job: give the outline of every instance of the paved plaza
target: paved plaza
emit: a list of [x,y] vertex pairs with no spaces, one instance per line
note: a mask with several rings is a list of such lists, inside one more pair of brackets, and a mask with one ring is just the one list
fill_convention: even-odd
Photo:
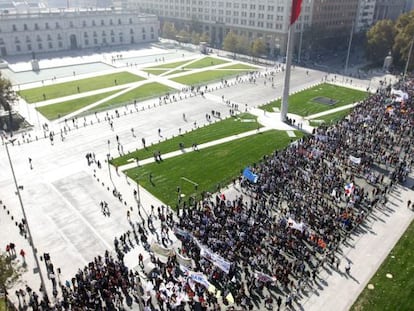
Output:
[[[175,102],[159,105],[158,98],[138,103],[138,109],[132,105],[119,108],[120,116],[113,118],[113,129],[104,121],[105,113],[78,118],[62,141],[58,135],[65,124],[63,120],[48,121],[34,109],[36,105],[28,105],[22,101],[18,103],[18,111],[34,126],[30,132],[15,134],[17,140],[8,146],[23,203],[38,255],[49,253],[55,268],[62,270],[58,277],[62,283],[74,276],[79,269],[107,250],[114,253],[114,239],[130,229],[127,214],[130,210],[132,221],[140,221],[136,200],[133,193],[137,185],[123,174],[122,170],[136,165],[132,163],[118,171],[106,164],[107,155],[118,157],[116,135],[122,143],[125,153],[142,147],[141,138],[145,138],[148,144],[160,141],[158,129],[162,130],[164,138],[176,136],[180,130],[189,131],[194,128],[194,121],[199,126],[209,123],[204,116],[213,110],[221,113],[222,119],[230,116],[229,108],[221,97],[238,104],[241,110],[253,113],[264,126],[261,130],[277,129],[292,131],[296,129],[280,122],[278,113],[264,113],[256,107],[282,96],[283,71],[275,75],[275,86],[265,85],[259,79],[256,84],[240,83],[223,88],[219,82],[210,85],[214,90],[203,96],[192,96]],[[407,200],[414,197],[413,191],[399,185],[391,194],[386,209],[374,211],[368,223],[367,233],[353,238],[351,243],[342,249],[343,259],[340,270],[344,271],[345,260],[353,261],[351,277],[339,272],[321,273],[320,287],[301,301],[302,310],[347,310],[353,302],[412,220],[413,212],[405,208]],[[27,62],[17,59],[15,64],[11,66],[16,72],[14,78],[12,71],[7,74],[14,84],[15,89],[40,86],[56,76],[60,82],[94,76],[98,72],[112,73],[127,69],[133,73],[142,72],[142,66],[157,64],[153,59],[163,57],[169,62],[203,56],[195,52],[175,50],[164,50],[160,47],[146,47],[139,51],[109,52],[92,54],[87,56],[45,59],[40,62],[44,69],[36,78],[27,66]],[[34,260],[27,240],[21,236],[15,222],[20,222],[22,215],[4,144],[0,148],[0,247],[4,248],[7,243],[14,242],[18,250],[22,249],[26,251],[27,268],[21,270],[21,279],[10,292],[11,301],[18,303],[13,291],[27,283],[36,291],[39,287],[39,275],[33,273]],[[353,79],[352,83],[346,78],[297,67],[292,70],[291,92],[297,92],[326,80],[363,90],[378,88],[380,80],[393,78],[389,76],[379,76],[366,80]],[[151,214],[151,205],[158,206],[163,204],[140,186],[140,197],[144,215]],[[145,253],[140,245],[124,258],[128,266],[133,269],[138,266],[137,253]],[[305,132],[313,131],[307,121],[313,118],[288,115],[302,125]],[[87,153],[93,153],[102,164],[101,170],[94,165],[89,166],[85,157]],[[44,124],[57,134],[53,144],[44,136]],[[107,201],[111,216],[104,217],[98,204],[102,201]],[[108,61],[112,54],[124,54],[123,60],[113,64]],[[223,191],[230,197],[238,193],[237,187],[230,186]],[[111,192],[114,188],[122,194],[122,201]],[[162,77],[150,76],[150,80],[167,82]],[[52,283],[46,279],[48,290],[51,297]],[[127,62],[138,63],[136,67],[126,67]],[[47,276],[43,260],[39,266]],[[179,246],[179,241],[171,235],[175,246]],[[56,68],[63,61],[67,67]],[[228,137],[225,142],[242,136]],[[200,149],[219,143],[211,142]],[[138,305],[133,303],[132,308],[139,311]],[[146,254],[144,262],[148,263],[150,258]],[[263,73],[272,68],[262,67]],[[183,114],[187,115],[187,120],[183,120]],[[173,153],[165,157],[177,155]]]

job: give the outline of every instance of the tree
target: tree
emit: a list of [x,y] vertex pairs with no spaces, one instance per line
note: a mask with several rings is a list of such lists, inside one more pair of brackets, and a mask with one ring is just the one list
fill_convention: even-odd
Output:
[[[399,17],[395,24],[395,31],[396,33],[394,41],[393,50],[394,62],[402,67],[406,64],[408,57],[411,44],[414,39],[414,11],[410,12],[405,14],[403,14]],[[413,71],[414,65],[413,54],[411,57],[408,69]]]
[[232,31],[230,31],[226,36],[223,41],[223,49],[234,53],[234,55],[237,51],[238,36]]
[[251,52],[254,57],[258,57],[264,54],[266,54],[266,44],[263,38],[258,38],[253,41],[252,46]]
[[193,31],[191,35],[191,40],[192,44],[198,45],[200,42],[200,34],[194,31]]
[[3,291],[6,295],[7,293],[7,287],[8,282],[13,281],[13,277],[14,279],[17,275],[17,274],[11,263],[11,259],[10,257],[6,255],[0,254],[0,291]]
[[162,29],[162,33],[163,37],[170,39],[175,39],[176,35],[177,35],[177,31],[175,27],[174,23],[169,22],[165,22]]
[[201,34],[200,38],[200,42],[210,42],[210,37],[208,33],[206,32],[205,32]]
[[389,20],[379,20],[374,26],[370,28],[366,35],[367,39],[366,52],[367,58],[375,64],[381,64],[384,60],[387,55],[392,49],[394,42],[395,32],[394,25],[393,21]]
[[243,54],[249,55],[250,53],[250,44],[249,39],[245,36],[238,36],[238,39],[236,49],[237,52]]
[[2,77],[1,72],[0,73],[0,107],[2,107],[4,111],[8,112],[9,119],[9,123],[7,129],[11,132],[13,128],[12,123],[13,122],[12,117],[12,104],[17,98],[16,94],[12,88],[12,86],[11,82],[7,79]]

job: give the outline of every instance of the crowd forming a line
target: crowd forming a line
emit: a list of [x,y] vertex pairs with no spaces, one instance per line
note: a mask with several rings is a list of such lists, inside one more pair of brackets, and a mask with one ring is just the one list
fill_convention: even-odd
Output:
[[[190,310],[254,309],[263,304],[268,309],[284,305],[288,308],[299,301],[306,290],[318,284],[320,270],[327,266],[339,268],[340,260],[339,248],[353,230],[358,230],[369,212],[387,200],[387,194],[395,184],[404,182],[413,164],[414,112],[413,98],[414,80],[399,81],[395,87],[409,94],[409,98],[401,101],[386,88],[381,89],[353,109],[348,117],[333,126],[322,126],[282,151],[276,151],[250,168],[259,178],[256,184],[239,177],[241,193],[231,201],[221,194],[205,199],[192,208],[184,209],[178,217],[178,221],[174,221],[166,208],[158,208],[158,215],[152,212],[148,220],[133,226],[129,234],[123,235],[116,243],[116,260],[107,251],[104,258],[98,257],[78,272],[75,277],[61,285],[62,298],[55,299],[54,308],[58,310],[121,310],[126,304],[139,303],[146,310]],[[169,256],[167,262],[162,261],[150,250],[145,225],[152,232],[156,231],[151,219],[158,216],[161,222],[161,241],[164,247],[169,247],[171,230],[175,228],[182,243],[178,253]],[[151,263],[154,267],[146,276],[128,269],[123,262],[124,254],[141,242],[150,253]],[[26,291],[29,298],[23,301],[35,310],[46,310],[52,308],[31,289]],[[204,248],[231,264],[228,270],[205,253]],[[191,258],[192,266],[184,267],[176,257]],[[191,278],[192,272],[204,276],[203,280]],[[142,254],[138,264],[144,269]],[[349,263],[344,271],[350,273]]]

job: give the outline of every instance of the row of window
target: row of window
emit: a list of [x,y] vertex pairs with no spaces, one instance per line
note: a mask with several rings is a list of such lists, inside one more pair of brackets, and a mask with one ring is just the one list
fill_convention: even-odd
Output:
[[[31,25],[26,24],[28,23],[21,24],[15,25],[17,24],[12,24],[12,31],[17,31],[21,30],[25,31],[46,29],[46,30],[54,28],[55,29],[59,29],[68,27],[71,28],[79,27],[80,25],[80,21],[68,21],[68,25],[57,21],[53,23],[51,22],[46,22],[40,26],[38,22]],[[98,25],[97,21],[93,19],[89,23],[85,20],[82,21],[82,27],[86,27],[91,26],[93,27]],[[101,19],[99,26],[115,25],[112,19],[110,19],[108,24],[105,23],[105,20]],[[117,25],[122,25],[122,20],[118,18]],[[132,18],[129,18],[129,24],[133,24]],[[153,27],[151,27],[151,31],[153,31]]]
[[[47,34],[46,36],[46,40],[49,41],[53,41],[52,36],[54,37],[55,35]],[[44,36],[39,35],[36,35],[36,41],[42,41],[44,37]],[[26,35],[26,42],[31,42],[33,38],[32,36]],[[95,37],[99,36],[97,31],[93,31],[91,35],[91,36]],[[62,40],[62,36],[60,33],[56,35],[56,40]],[[100,33],[102,37],[103,37],[107,36],[107,32],[104,30]],[[16,36],[14,42],[16,43],[20,43],[20,37]],[[83,35],[86,39],[90,35],[88,32],[84,32]],[[110,36],[114,36],[115,34],[114,30],[110,30],[109,33]],[[153,26],[152,28],[151,26],[151,38],[154,38]],[[142,33],[144,38],[146,32],[145,28],[142,28]],[[130,35],[134,34],[134,30],[132,27],[129,32]],[[4,39],[0,37],[0,44],[4,44]],[[119,36],[123,36],[123,32],[119,32],[118,34]]]
[[[224,7],[230,9],[230,8],[237,9],[246,9],[264,11],[268,11],[273,12],[275,11],[280,12],[284,12],[286,6],[279,6],[259,4],[237,3],[235,2],[211,1],[211,6],[209,1],[198,1],[194,0],[190,3],[195,6],[197,5],[201,7],[219,7],[219,8]],[[148,2],[143,4],[144,7],[154,7],[154,8],[158,7],[163,8],[161,7],[166,7],[169,5],[166,3],[160,3],[158,4],[153,1]],[[189,8],[190,0],[183,1],[185,0],[175,1],[170,1],[170,7],[174,2],[177,6],[179,4],[183,5],[184,4]],[[158,1],[161,2],[163,1]]]
[[[89,39],[84,39],[84,47],[88,47],[92,41],[95,46],[100,44],[104,45],[108,44],[107,38],[103,38],[99,41],[98,38],[94,38],[91,42]],[[37,50],[43,50],[45,49],[54,50],[54,42],[47,42],[47,48],[44,48],[44,46],[42,42],[38,42],[37,45]],[[33,47],[32,43],[27,43],[26,47],[28,51],[32,51]],[[22,51],[22,47],[20,44],[16,44],[16,49],[17,53]],[[57,42],[57,47],[61,49],[62,47],[63,49],[63,44],[62,40]],[[135,43],[135,37],[131,35],[130,40],[131,44]],[[117,43],[115,37],[111,37],[110,42],[111,43]],[[118,42],[122,44],[124,41],[122,36],[120,36]],[[142,34],[142,40],[146,40],[146,34]],[[151,34],[151,39],[154,39],[154,34]],[[19,43],[21,42],[16,42]]]

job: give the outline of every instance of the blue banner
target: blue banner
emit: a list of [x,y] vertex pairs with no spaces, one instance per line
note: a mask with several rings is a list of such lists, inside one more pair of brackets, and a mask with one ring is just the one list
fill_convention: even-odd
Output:
[[253,183],[257,183],[258,179],[258,175],[254,174],[248,167],[246,167],[243,172],[243,176],[251,182]]

